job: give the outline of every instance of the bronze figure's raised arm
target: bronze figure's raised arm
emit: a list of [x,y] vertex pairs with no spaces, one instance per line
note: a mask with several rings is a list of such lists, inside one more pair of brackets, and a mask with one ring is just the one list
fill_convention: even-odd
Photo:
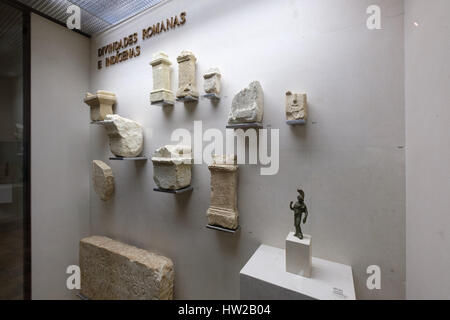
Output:
[[[304,225],[307,222],[308,212],[305,202],[304,204],[304,199],[305,195],[303,190],[298,189],[299,196],[297,198],[297,202],[294,204],[291,200],[290,205],[290,209],[295,212],[294,213],[294,220],[295,230],[296,228],[295,236],[299,238],[299,239],[303,239],[303,235],[301,230],[302,216]],[[303,216],[304,213],[304,218]]]

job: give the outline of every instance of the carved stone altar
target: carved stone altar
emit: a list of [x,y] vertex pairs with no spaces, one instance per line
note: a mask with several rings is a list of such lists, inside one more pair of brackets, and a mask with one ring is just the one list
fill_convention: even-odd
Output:
[[286,247],[286,272],[288,272],[302,276],[307,278],[311,277],[312,263],[312,239],[310,235],[304,235],[302,240],[298,238],[298,237],[294,235],[294,232],[290,232],[287,237],[285,245]]
[[159,52],[153,55],[153,59],[150,63],[152,67],[153,81],[153,90],[150,95],[151,103],[158,103],[163,102],[169,104],[174,104],[174,94],[171,89],[171,63],[168,58],[167,54],[163,52]]
[[176,94],[177,98],[182,99],[189,97],[198,98],[199,94],[197,89],[196,80],[196,57],[192,52],[188,51],[184,51],[177,57],[177,61],[179,65],[179,69],[178,74],[179,80],[178,89]]
[[105,126],[109,139],[110,149],[113,154],[119,157],[123,157],[128,158],[137,156],[142,152],[144,140],[143,134],[143,130],[140,124],[132,120],[124,118],[118,115],[108,115],[105,120],[104,126]]
[[106,116],[114,114],[113,109],[113,105],[117,102],[116,96],[114,93],[102,90],[98,90],[96,96],[90,93],[86,93],[84,101],[91,109],[90,115],[92,121],[100,121],[105,120]]
[[102,161],[98,160],[94,160],[92,164],[92,176],[94,188],[95,192],[100,196],[101,200],[105,201],[109,200],[112,196],[114,192],[115,187],[114,182],[114,177],[112,169],[107,164]]
[[286,121],[306,121],[308,116],[307,107],[307,94],[296,94],[289,91],[286,94]]
[[155,182],[160,189],[169,190],[178,190],[186,187],[191,184],[191,172],[192,162],[191,147],[189,146],[173,145],[167,145],[156,150],[152,158],[153,166],[154,166],[153,177]]
[[174,270],[173,262],[168,258],[101,236],[93,236],[81,240],[79,248],[79,264],[81,271],[81,294],[90,299],[97,300],[173,300]]
[[246,88],[242,90],[233,98],[232,105],[228,120],[228,124],[254,123],[258,123],[262,122],[263,118],[264,108],[264,97],[261,85],[258,81],[254,81]]
[[211,195],[210,206],[207,212],[208,225],[218,226],[229,229],[234,230],[238,229],[238,217],[237,200],[238,166],[236,163],[236,156],[213,156],[213,162],[209,167],[211,174]]

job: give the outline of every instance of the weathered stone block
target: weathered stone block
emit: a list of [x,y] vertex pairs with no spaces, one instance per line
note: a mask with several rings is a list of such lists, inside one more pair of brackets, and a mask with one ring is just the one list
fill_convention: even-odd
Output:
[[98,300],[173,300],[174,272],[173,262],[168,258],[101,236],[93,236],[80,240],[79,263],[81,271],[81,293],[89,299]]
[[264,97],[261,85],[258,81],[254,81],[246,88],[242,90],[233,98],[231,110],[229,116],[228,122],[231,124],[247,123],[262,122],[263,118],[264,108]]
[[234,230],[238,228],[238,218],[239,216],[237,208],[237,176],[238,166],[236,163],[236,156],[213,156],[213,162],[209,167],[211,174],[211,200],[209,209],[207,211],[208,224],[222,227]]
[[106,116],[109,115],[114,114],[113,109],[113,105],[117,102],[116,96],[114,93],[102,90],[98,90],[96,96],[90,93],[86,93],[86,97],[85,97],[84,101],[91,109],[91,113],[90,113],[92,121],[100,121],[105,120]]
[[290,121],[293,120],[307,120],[308,113],[307,112],[307,94],[294,94],[289,91],[286,93],[286,120]]
[[142,152],[144,143],[143,130],[140,124],[132,120],[121,117],[118,115],[108,115],[105,120],[107,121],[104,126],[105,126],[109,139],[110,149],[113,154],[119,157],[137,157]]
[[191,184],[191,169],[192,163],[191,146],[172,145],[167,145],[156,150],[152,158],[154,169],[153,177],[155,182],[159,188],[169,190],[178,190],[186,187]]
[[199,94],[197,89],[196,80],[196,58],[192,52],[188,51],[184,51],[177,57],[177,61],[179,65],[179,69],[178,73],[179,79],[178,89],[176,94],[177,98],[185,98],[189,96],[193,97],[198,98]]
[[221,89],[221,74],[218,68],[210,68],[204,75],[204,87],[205,93],[210,94],[215,94],[220,95]]
[[99,160],[94,160],[92,164],[92,176],[94,188],[95,192],[100,196],[101,200],[105,201],[109,200],[112,196],[114,192],[115,187],[114,182],[114,177],[112,169],[105,163]]
[[155,103],[164,101],[169,102],[175,102],[174,95],[171,89],[171,63],[168,58],[167,54],[163,52],[159,52],[153,55],[153,59],[150,64],[152,65],[153,83],[153,90],[150,95],[151,103]]

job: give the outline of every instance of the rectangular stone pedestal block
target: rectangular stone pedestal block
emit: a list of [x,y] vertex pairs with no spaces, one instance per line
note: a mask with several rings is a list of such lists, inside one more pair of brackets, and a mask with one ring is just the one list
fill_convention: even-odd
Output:
[[295,274],[308,278],[311,277],[312,257],[311,236],[305,234],[302,240],[294,236],[294,232],[290,232],[286,239],[286,271]]
[[105,237],[93,236],[80,240],[79,262],[81,273],[81,294],[90,299],[97,300],[173,300],[174,265],[170,259]]
[[208,224],[234,230],[238,229],[238,220],[237,197],[237,179],[238,167],[236,163],[236,156],[230,156],[226,157],[222,156],[214,156],[214,162],[209,167],[211,174],[211,203],[207,213]]

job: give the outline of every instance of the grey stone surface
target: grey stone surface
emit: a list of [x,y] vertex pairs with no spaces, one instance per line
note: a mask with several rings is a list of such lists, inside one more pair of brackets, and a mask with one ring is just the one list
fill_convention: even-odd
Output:
[[101,236],[93,236],[80,240],[79,263],[81,271],[81,293],[89,299],[98,300],[173,300],[174,272],[174,266],[172,261],[166,257],[153,253]]
[[239,92],[233,99],[231,109],[228,120],[229,124],[243,123],[262,122],[263,118],[264,108],[264,98],[263,91],[261,85],[258,81],[253,81],[250,85]]

